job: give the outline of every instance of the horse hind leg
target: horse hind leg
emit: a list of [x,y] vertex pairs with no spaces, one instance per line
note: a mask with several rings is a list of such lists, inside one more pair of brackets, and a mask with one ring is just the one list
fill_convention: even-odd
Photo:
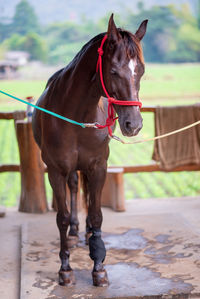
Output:
[[60,252],[59,254],[61,262],[61,266],[59,272],[59,284],[67,286],[75,283],[75,279],[72,268],[70,267],[69,260],[70,253],[69,252],[67,240],[67,230],[70,223],[70,214],[67,208],[66,203],[66,178],[55,169],[50,167],[48,167],[48,172],[49,180],[53,190],[56,199],[58,212],[57,213],[57,225],[59,230],[60,236]]
[[69,249],[70,248],[76,246],[79,240],[78,234],[79,228],[78,214],[77,203],[78,183],[78,176],[77,172],[73,171],[69,176],[68,181],[68,185],[70,190],[70,194],[71,204],[70,202],[71,207],[70,226],[70,228],[67,240]]

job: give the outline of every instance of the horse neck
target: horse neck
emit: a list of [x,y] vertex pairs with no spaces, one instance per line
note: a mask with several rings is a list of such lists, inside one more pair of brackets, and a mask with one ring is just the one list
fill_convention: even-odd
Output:
[[77,117],[79,113],[80,118],[86,113],[92,112],[93,114],[96,109],[101,95],[100,89],[97,83],[96,76],[96,65],[98,57],[97,50],[100,44],[100,41],[90,46],[90,47],[84,54],[76,66],[71,70],[67,70],[63,78],[63,86],[67,86],[66,91],[64,95],[64,105],[68,111],[70,106],[70,111],[74,111]]

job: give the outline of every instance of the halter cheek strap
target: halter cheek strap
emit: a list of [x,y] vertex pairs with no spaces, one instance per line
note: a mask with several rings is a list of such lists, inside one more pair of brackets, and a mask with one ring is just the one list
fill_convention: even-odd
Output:
[[108,100],[108,116],[106,120],[106,124],[105,125],[101,125],[97,124],[96,126],[100,129],[102,129],[108,127],[109,135],[112,136],[112,131],[111,126],[114,125],[115,121],[118,117],[115,117],[114,108],[113,109],[113,104],[119,105],[130,106],[139,106],[141,109],[142,103],[138,101],[121,101],[109,96],[109,95],[106,89],[103,78],[102,65],[102,57],[104,52],[103,51],[103,46],[107,38],[107,35],[105,35],[102,40],[101,43],[100,47],[98,49],[98,59],[96,68],[96,72],[98,72],[99,70],[101,84],[105,94]]

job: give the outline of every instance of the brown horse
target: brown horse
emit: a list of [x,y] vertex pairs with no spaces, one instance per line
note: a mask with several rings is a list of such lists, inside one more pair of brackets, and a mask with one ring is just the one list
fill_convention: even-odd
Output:
[[[60,251],[61,267],[59,271],[59,284],[68,285],[75,283],[74,275],[69,263],[69,254],[67,238],[67,230],[70,225],[69,236],[78,236],[78,222],[76,210],[76,197],[78,180],[76,171],[80,170],[83,174],[84,186],[88,203],[88,216],[86,222],[87,232],[92,234],[89,240],[90,257],[94,262],[92,274],[94,286],[104,286],[108,284],[107,275],[103,265],[106,254],[105,246],[101,238],[102,213],[101,208],[101,192],[105,181],[109,151],[109,139],[107,127],[101,130],[85,128],[68,123],[39,111],[35,110],[33,116],[33,128],[35,139],[41,149],[42,157],[48,168],[49,180],[55,195],[58,209],[57,216],[57,224],[60,234]],[[75,57],[70,64],[53,75],[49,80],[45,90],[38,101],[38,106],[42,107],[77,121],[87,123],[97,122],[105,125],[107,115],[105,102],[102,109],[99,104],[100,99],[105,93],[101,83],[99,74],[96,70],[98,51],[105,33],[98,35],[88,42]],[[138,101],[138,95],[141,77],[144,72],[144,63],[140,41],[146,32],[147,20],[142,22],[135,34],[116,28],[112,14],[108,23],[107,39],[103,47],[104,49],[102,67],[103,76],[106,88],[110,96],[122,101]],[[113,104],[114,108],[119,118],[119,122],[122,133],[126,136],[136,135],[142,127],[142,118],[138,106],[126,106]],[[66,183],[67,181],[71,192],[71,215],[66,205]]]

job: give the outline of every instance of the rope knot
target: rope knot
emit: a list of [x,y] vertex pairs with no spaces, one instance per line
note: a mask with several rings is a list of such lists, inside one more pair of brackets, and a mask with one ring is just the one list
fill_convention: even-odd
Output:
[[109,97],[108,99],[108,103],[112,104],[116,101],[113,97]]
[[98,48],[98,53],[101,57],[103,54],[104,53],[102,48]]
[[109,127],[113,125],[114,125],[115,121],[115,119],[114,119],[110,117],[111,118],[107,118],[106,122],[106,126]]

